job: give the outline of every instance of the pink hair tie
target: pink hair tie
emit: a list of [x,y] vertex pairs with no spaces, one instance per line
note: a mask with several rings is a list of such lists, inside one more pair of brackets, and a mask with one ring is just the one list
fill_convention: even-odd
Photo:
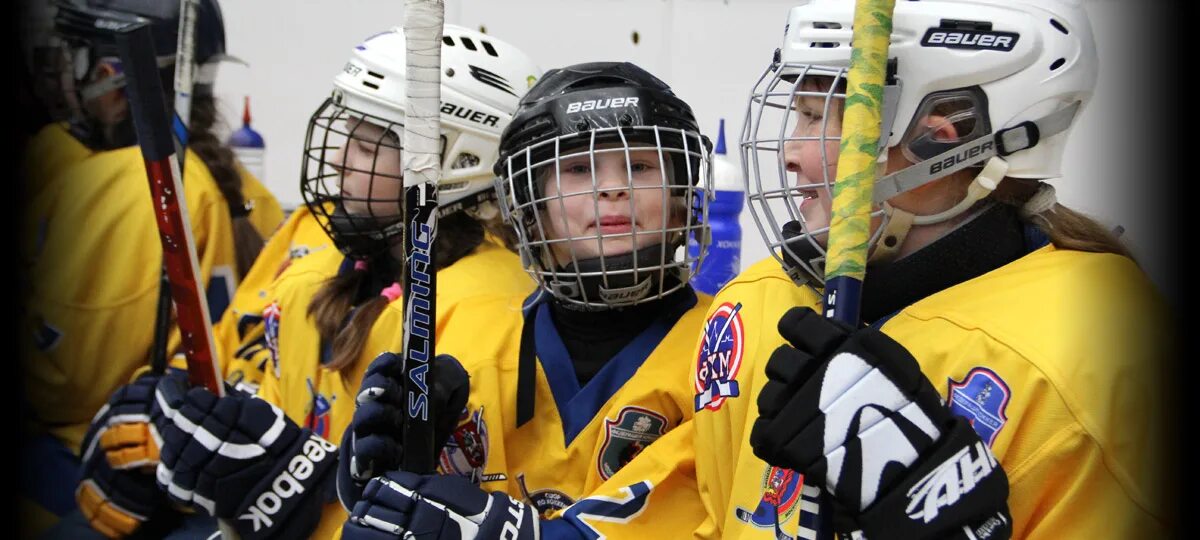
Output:
[[354,270],[359,271],[366,271],[368,268],[367,261],[363,260],[356,260],[354,264]]
[[398,282],[395,282],[380,292],[380,295],[387,298],[389,303],[393,302],[402,296],[403,290]]

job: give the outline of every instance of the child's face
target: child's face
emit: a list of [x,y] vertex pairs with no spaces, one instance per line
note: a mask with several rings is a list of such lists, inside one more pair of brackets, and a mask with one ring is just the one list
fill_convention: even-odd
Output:
[[560,160],[557,175],[552,164],[543,169],[543,192],[547,200],[545,204],[545,235],[550,240],[569,240],[550,244],[557,262],[626,254],[638,249],[664,241],[663,229],[679,225],[669,223],[671,212],[667,191],[672,176],[667,156],[653,149],[630,149],[627,156],[624,149],[600,146],[595,153],[579,152]]
[[338,171],[341,179],[341,196],[345,210],[349,215],[389,220],[394,219],[400,215],[402,189],[403,191],[401,153],[395,140],[395,135],[374,124],[351,118],[346,120],[346,131],[350,136],[333,156],[331,165]]

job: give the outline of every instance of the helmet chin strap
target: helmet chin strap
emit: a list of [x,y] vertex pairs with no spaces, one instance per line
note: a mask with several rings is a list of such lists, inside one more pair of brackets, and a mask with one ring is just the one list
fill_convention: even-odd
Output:
[[968,188],[966,196],[951,208],[933,215],[917,215],[895,207],[885,201],[882,205],[885,213],[884,229],[869,258],[869,262],[887,262],[896,259],[901,247],[913,226],[924,226],[942,223],[960,216],[978,202],[992,193],[1003,179],[1009,168],[1008,162],[999,157],[993,156],[986,163],[983,169],[974,179]]

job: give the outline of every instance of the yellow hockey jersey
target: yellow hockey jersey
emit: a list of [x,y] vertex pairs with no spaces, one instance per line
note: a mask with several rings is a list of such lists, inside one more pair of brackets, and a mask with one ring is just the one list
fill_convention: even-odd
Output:
[[[267,338],[272,359],[258,391],[259,396],[279,406],[293,420],[337,445],[353,416],[356,396],[364,372],[372,360],[382,352],[399,350],[403,319],[403,299],[398,299],[387,306],[373,325],[362,354],[356,363],[339,372],[326,369],[322,364],[322,343],[307,308],[325,281],[336,274],[344,259],[338,250],[327,249],[312,254],[289,267],[273,286],[274,300],[266,311]],[[436,310],[436,351],[454,353],[443,346],[445,329],[464,324],[474,324],[477,320],[459,320],[470,311],[467,307],[494,296],[517,296],[527,294],[534,286],[515,254],[489,238],[472,253],[437,273]],[[336,500],[325,505],[321,522],[311,538],[330,538],[348,516]]]
[[[239,284],[229,308],[213,328],[214,336],[222,351],[221,358],[224,376],[227,381],[250,392],[256,391],[266,364],[266,344],[262,313],[271,301],[270,286],[289,264],[311,253],[334,249],[328,236],[307,207],[301,206],[291,213],[283,224],[271,234],[251,269]],[[257,206],[251,215],[259,211]]]
[[264,240],[268,239],[284,222],[284,215],[282,207],[276,198],[257,177],[239,163],[237,169],[242,180],[242,187],[241,191],[244,199],[250,206],[251,210],[248,217],[251,223]]
[[[1120,256],[1060,250],[1049,245],[989,273],[922,299],[882,322],[881,329],[912,352],[953,411],[969,419],[1003,465],[1011,485],[1009,501],[1015,538],[1104,538],[1161,537],[1174,523],[1160,459],[1164,451],[1164,393],[1169,390],[1166,366],[1169,321],[1155,291],[1134,263]],[[778,319],[792,306],[820,307],[820,296],[809,288],[795,286],[772,258],[755,265],[729,283],[715,298],[697,354],[693,380],[697,394],[694,445],[653,446],[600,489],[576,515],[619,518],[587,521],[612,538],[651,534],[679,536],[656,525],[659,518],[698,523],[695,538],[787,539],[820,537],[818,490],[793,471],[768,465],[753,455],[748,438],[757,415],[756,398],[766,380],[762,370],[773,349],[785,342],[777,333]],[[635,511],[632,494],[643,480],[657,486],[668,480],[685,494],[663,494],[668,504],[642,504],[636,518],[618,519]],[[698,515],[684,516],[690,479],[703,506]],[[626,501],[623,507],[605,501]]]
[[90,156],[93,152],[70,134],[65,123],[52,123],[43,127],[28,143],[24,152],[21,172],[23,184],[22,228],[21,241],[23,264],[30,265],[34,255],[32,249],[41,242],[40,238],[45,234],[42,218],[49,213],[54,197],[45,195],[53,192],[55,183],[63,169]]
[[[479,322],[448,327],[440,349],[458,357],[471,376],[471,391],[467,407],[456,430],[439,458],[440,473],[466,475],[487,491],[502,491],[529,503],[545,516],[553,515],[591,494],[648,448],[690,446],[690,432],[676,427],[687,424],[693,414],[689,354],[695,345],[711,297],[684,290],[658,319],[606,364],[586,385],[580,387],[571,359],[551,319],[548,301],[533,299],[501,299],[475,304],[467,317]],[[532,405],[523,416],[520,395],[532,392]],[[521,371],[523,352],[532,380],[523,383]],[[660,525],[672,525],[671,516],[663,516]]]
[[[55,198],[55,204],[38,207],[48,211],[35,219],[45,228],[33,250],[20,339],[25,394],[41,429],[48,430],[71,449],[77,449],[93,415],[116,387],[126,383],[133,372],[148,363],[153,334],[162,255],[143,159],[138,146],[93,154],[62,170],[55,193],[43,192],[42,196]],[[200,263],[201,278],[206,285],[212,313],[218,317],[225,307],[219,300],[230,297],[235,283],[233,241],[228,207],[202,160],[189,151],[185,164],[185,196]],[[179,342],[174,330],[170,347]]]

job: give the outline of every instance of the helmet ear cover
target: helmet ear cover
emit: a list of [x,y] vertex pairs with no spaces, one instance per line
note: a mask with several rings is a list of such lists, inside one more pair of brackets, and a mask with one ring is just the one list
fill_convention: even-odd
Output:
[[[988,97],[979,86],[973,86],[966,88],[931,93],[922,101],[905,132],[900,145],[905,157],[914,163],[919,163],[948,151],[966,142],[992,132],[988,114]],[[957,136],[953,139],[943,139],[935,136],[939,130],[947,124],[953,125]],[[928,125],[925,120],[931,117],[939,117],[944,120],[939,125]]]

